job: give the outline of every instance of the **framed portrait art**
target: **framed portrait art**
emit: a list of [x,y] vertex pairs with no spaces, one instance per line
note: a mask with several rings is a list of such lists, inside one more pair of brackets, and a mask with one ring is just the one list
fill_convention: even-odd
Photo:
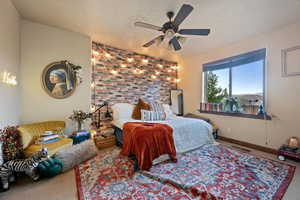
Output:
[[63,99],[68,97],[71,96],[74,92],[76,88],[77,84],[77,72],[75,67],[80,67],[69,63],[68,61],[57,61],[59,62],[54,62],[47,65],[42,74],[42,81],[43,87],[47,94],[54,98],[59,99]]

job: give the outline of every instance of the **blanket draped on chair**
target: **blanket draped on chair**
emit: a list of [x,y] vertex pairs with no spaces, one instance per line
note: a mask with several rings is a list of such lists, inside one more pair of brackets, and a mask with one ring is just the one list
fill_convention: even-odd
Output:
[[122,150],[120,154],[127,156],[131,155],[135,155],[138,161],[139,168],[143,170],[149,170],[152,165],[152,161],[162,155],[167,154],[169,155],[172,161],[177,162],[176,153],[173,137],[173,129],[169,126],[164,124],[154,123],[133,122],[129,122],[124,124],[123,129],[123,135],[124,141]]

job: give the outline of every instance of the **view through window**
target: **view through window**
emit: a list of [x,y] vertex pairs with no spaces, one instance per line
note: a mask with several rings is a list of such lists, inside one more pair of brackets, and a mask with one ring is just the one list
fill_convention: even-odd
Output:
[[234,113],[257,114],[263,114],[264,110],[264,76],[265,56],[266,50],[262,49],[256,51],[210,63],[203,65],[204,81],[204,104],[201,105],[201,110]]

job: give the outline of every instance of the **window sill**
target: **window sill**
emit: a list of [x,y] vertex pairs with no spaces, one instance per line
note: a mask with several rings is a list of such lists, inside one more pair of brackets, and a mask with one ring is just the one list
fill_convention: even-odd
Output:
[[237,113],[221,112],[210,111],[206,111],[198,110],[200,113],[211,114],[225,116],[237,117],[244,118],[258,119],[263,120],[272,120],[271,116],[267,115],[266,116],[262,115],[255,115],[251,114]]

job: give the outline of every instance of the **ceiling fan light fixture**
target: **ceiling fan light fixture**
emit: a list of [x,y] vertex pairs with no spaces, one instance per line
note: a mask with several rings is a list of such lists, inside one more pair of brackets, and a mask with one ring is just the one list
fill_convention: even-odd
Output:
[[173,37],[175,33],[174,30],[170,29],[168,29],[165,33],[165,37],[169,39]]
[[163,35],[161,35],[153,39],[147,43],[142,46],[148,48],[149,47],[154,44],[158,46],[160,45],[164,48],[171,50],[173,50],[178,51],[182,49],[181,45],[185,42],[186,38],[178,35],[189,35],[206,36],[210,34],[210,29],[179,29],[179,27],[188,16],[190,15],[194,8],[191,5],[187,4],[183,4],[175,16],[174,12],[168,12],[166,16],[170,19],[160,27],[142,22],[135,22],[135,26],[155,30],[161,32],[163,32]]

